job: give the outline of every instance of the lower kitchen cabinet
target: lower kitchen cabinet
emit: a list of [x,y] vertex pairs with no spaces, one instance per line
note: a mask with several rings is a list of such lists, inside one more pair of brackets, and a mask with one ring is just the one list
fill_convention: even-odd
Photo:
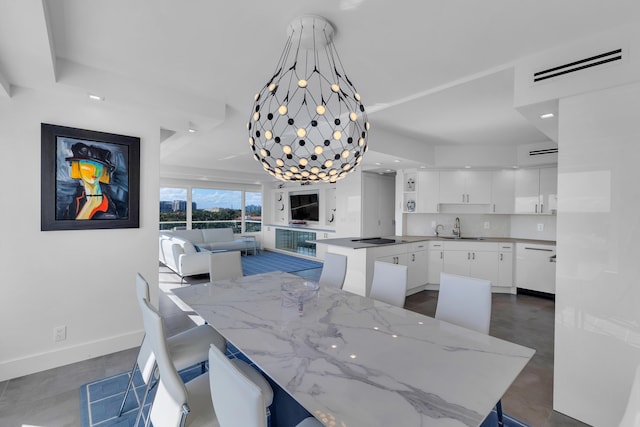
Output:
[[514,268],[513,243],[499,243],[498,278],[497,286],[509,288],[513,286],[513,274]]
[[420,287],[426,285],[428,279],[427,274],[427,242],[417,242],[403,245],[398,245],[382,248],[377,248],[375,260],[395,264],[404,265],[408,267],[407,290],[408,295],[418,291]]
[[443,268],[443,261],[444,255],[443,250],[443,242],[439,241],[430,241],[428,244],[428,283],[432,285],[438,285],[440,282],[440,274]]
[[462,275],[491,281],[494,285],[498,283],[499,258],[498,247],[497,243],[490,242],[486,243],[482,242],[444,242],[444,254],[443,271],[447,273]]
[[414,293],[413,290],[426,284],[428,280],[427,259],[428,261],[427,246],[426,242],[421,242],[419,243],[413,243],[408,245],[407,259],[408,271],[408,282],[407,286],[408,294]]

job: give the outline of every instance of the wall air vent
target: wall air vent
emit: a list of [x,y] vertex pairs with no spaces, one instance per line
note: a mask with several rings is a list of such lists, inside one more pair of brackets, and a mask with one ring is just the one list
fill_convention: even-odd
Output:
[[534,83],[550,79],[571,73],[590,68],[621,60],[622,58],[622,49],[617,49],[579,60],[566,64],[539,71],[534,73],[533,78]]
[[555,148],[551,148],[549,149],[533,150],[529,151],[529,156],[535,156],[551,154],[557,154],[559,149]]

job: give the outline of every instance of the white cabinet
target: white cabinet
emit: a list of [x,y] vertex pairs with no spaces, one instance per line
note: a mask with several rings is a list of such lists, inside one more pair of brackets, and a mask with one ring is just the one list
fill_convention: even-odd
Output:
[[440,203],[455,204],[491,204],[491,195],[492,171],[476,171],[460,170],[458,171],[440,171],[439,194],[439,199]]
[[555,259],[555,245],[548,245],[521,243],[516,243],[516,286],[520,288],[544,293],[555,294],[555,272],[556,268]]
[[515,187],[515,170],[498,170],[492,172],[492,200],[491,213],[504,214],[514,214]]
[[418,242],[414,243],[375,248],[375,261],[379,261],[403,265],[407,266],[407,294],[413,293],[420,287],[427,283],[427,246],[426,242]]
[[556,212],[557,208],[557,168],[536,168],[532,169],[520,169],[515,172],[515,213],[540,214],[552,214]]
[[439,172],[435,171],[417,171],[417,212],[422,213],[437,213],[439,204]]
[[494,285],[502,287],[513,287],[513,267],[514,263],[513,250],[513,243],[499,243],[499,257],[498,278],[498,282]]
[[393,264],[407,265],[407,253],[405,252],[395,254],[376,257],[375,260],[378,261],[385,262]]
[[409,291],[426,284],[428,280],[427,261],[428,257],[427,252],[427,246],[426,242],[422,242],[418,243],[414,243],[407,245],[407,256],[406,260],[408,268],[408,280],[407,289]]
[[557,211],[557,168],[542,168],[539,173],[540,191],[540,196],[541,204],[540,213],[547,214],[555,214]]
[[490,242],[467,242],[463,241],[449,242],[444,242],[444,250],[443,271],[447,273],[456,274],[488,280],[490,280],[494,286],[498,283],[499,258],[498,243]]
[[444,255],[443,250],[443,243],[440,241],[430,241],[428,245],[428,284],[440,284],[440,273],[442,272]]

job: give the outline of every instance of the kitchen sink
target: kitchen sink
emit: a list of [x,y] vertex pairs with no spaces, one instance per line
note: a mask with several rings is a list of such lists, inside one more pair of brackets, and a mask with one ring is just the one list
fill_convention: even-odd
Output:
[[481,241],[486,239],[483,237],[459,237],[451,236],[453,237],[447,236],[439,236],[437,237],[441,239],[452,240],[464,240]]

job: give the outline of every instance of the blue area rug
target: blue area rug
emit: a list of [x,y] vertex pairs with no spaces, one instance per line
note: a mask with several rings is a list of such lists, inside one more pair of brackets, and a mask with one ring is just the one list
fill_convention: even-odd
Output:
[[[82,427],[134,427],[140,400],[144,393],[145,386],[138,370],[134,374],[134,386],[128,395],[122,416],[117,417],[129,378],[129,371],[85,384],[80,387],[80,410]],[[294,426],[311,415],[281,388],[265,376],[274,391],[274,398],[271,406],[269,419],[271,427],[287,427]],[[203,372],[200,364],[179,372],[185,383]],[[233,345],[229,343],[226,353],[227,357],[242,359],[257,369],[253,363]],[[153,389],[147,398],[138,427],[143,426],[148,415],[154,393]]]
[[322,268],[323,263],[315,261],[276,252],[264,251],[259,254],[244,256],[242,258],[242,267],[244,276],[270,272],[275,271],[293,272],[303,270]]
[[[129,377],[129,372],[122,373],[86,384],[80,387],[80,406],[82,427],[134,427],[139,402],[144,392],[144,384],[138,370],[134,375],[134,387],[128,396],[123,415],[117,418],[120,406]],[[271,413],[270,418],[271,427],[291,427],[311,415],[282,389],[267,377],[274,391],[274,400],[270,409]],[[201,365],[183,370],[180,374],[185,382],[201,374]],[[509,427],[530,427],[529,425],[504,413],[504,426]],[[228,357],[242,359],[254,366],[252,362],[230,343],[226,353]],[[482,423],[481,427],[497,427],[497,416],[494,410]],[[143,425],[148,414],[153,397],[152,390],[143,409],[143,415],[138,427]]]

